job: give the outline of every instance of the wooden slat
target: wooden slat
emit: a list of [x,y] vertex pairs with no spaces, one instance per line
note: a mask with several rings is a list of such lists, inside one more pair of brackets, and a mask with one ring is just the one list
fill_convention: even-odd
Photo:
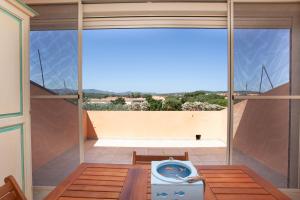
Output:
[[209,186],[207,184],[205,190],[204,196],[205,194],[205,198],[203,199],[210,200],[216,200],[216,196],[215,195],[212,191],[211,188],[207,187]]
[[105,176],[92,176],[84,175],[80,175],[78,179],[87,180],[101,180],[99,181],[104,180],[119,181],[124,181],[125,179],[125,177]]
[[122,187],[105,186],[101,186],[85,185],[70,185],[72,186],[68,187],[68,190],[81,191],[93,191],[110,192],[118,192],[120,193],[122,189]]
[[289,200],[290,198],[286,196],[286,195],[281,192],[270,183],[262,178],[263,177],[258,176],[255,172],[248,168],[244,166],[241,166],[241,169],[250,176],[254,179],[254,181],[263,187],[271,194],[277,199],[284,200]]
[[153,161],[169,160],[170,158],[171,157],[176,160],[180,160],[184,161],[188,160],[189,156],[188,157],[188,152],[185,152],[184,155],[137,155],[135,150],[134,152],[133,150],[133,155],[132,164],[137,165],[141,165],[150,164],[152,160]]
[[235,174],[211,174],[213,173],[203,174],[202,172],[201,176],[202,175],[206,178],[249,178],[249,176],[248,175],[243,173]]
[[125,169],[129,170],[128,169],[133,167],[133,165],[129,164],[106,164],[100,163],[102,164],[98,163],[83,163],[87,165],[87,168],[100,168],[115,169]]
[[9,183],[7,184],[6,184],[0,187],[0,198],[7,194],[8,193],[13,190],[13,188],[11,184]]
[[216,196],[218,200],[276,200],[276,198],[275,198],[271,195],[256,195],[240,194],[217,194]]
[[197,165],[199,166],[194,166],[196,167],[198,171],[205,170],[243,170],[243,167],[245,166],[241,165]]
[[212,193],[219,194],[269,194],[265,189],[261,188],[212,188],[210,189],[214,192]]
[[134,168],[129,170],[125,185],[121,194],[120,199],[121,200],[138,200],[147,199],[147,171],[143,169],[139,168]]
[[147,194],[147,200],[151,200],[151,194]]
[[209,183],[254,183],[254,180],[251,178],[208,178],[204,177],[206,178],[205,180]]
[[212,188],[213,187],[228,188],[261,188],[261,186],[256,183],[208,183],[207,185]]
[[89,180],[79,180],[79,179],[75,181],[74,180],[73,185],[79,184],[77,185],[87,185],[102,186],[123,186],[124,182],[116,181],[105,181]]
[[207,170],[200,170],[200,173],[203,174],[243,174],[245,173],[241,170],[229,169],[217,169],[209,170],[205,169]]
[[9,176],[5,178],[4,179],[5,184],[7,184],[11,185],[13,189],[10,193],[16,197],[15,199],[18,200],[26,200],[26,198],[23,192],[15,179],[11,174],[10,176]]
[[91,172],[89,171],[104,172],[120,172],[127,173],[128,171],[128,169],[126,168],[111,168],[95,167],[89,167],[84,171],[89,172],[87,171]]
[[86,168],[88,164],[83,163],[68,177],[46,197],[45,200],[55,200],[61,197],[62,194],[78,177]]
[[8,193],[4,196],[0,199],[2,200],[16,200],[17,198],[15,192],[10,192]]
[[81,174],[85,175],[98,176],[118,176],[123,177],[127,176],[127,172],[119,172],[103,171],[85,171]]
[[101,192],[83,191],[77,191],[67,190],[60,196],[65,197],[82,198],[101,198],[99,199],[105,198],[109,199],[116,198],[114,199],[119,198],[119,195],[121,195],[117,192]]
[[143,155],[137,155],[136,158],[136,162],[141,161],[146,161],[150,162],[156,160],[156,161],[163,160],[167,160],[171,157],[176,160],[185,160],[185,156],[159,156]]

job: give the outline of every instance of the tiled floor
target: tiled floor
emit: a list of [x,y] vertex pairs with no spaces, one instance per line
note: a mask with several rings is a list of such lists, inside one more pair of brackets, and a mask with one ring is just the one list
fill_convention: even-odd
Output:
[[193,148],[198,147],[226,147],[226,144],[221,140],[214,139],[214,140],[210,139],[202,140],[175,139],[171,140],[161,139],[163,140],[145,139],[100,139],[95,142],[95,140],[89,141],[86,142],[92,142],[94,147],[141,147],[162,148],[166,147],[170,148],[175,147],[180,148],[189,147]]
[[185,151],[189,152],[189,156],[191,161],[195,164],[226,164],[226,147],[195,147],[191,148],[181,147],[174,148],[176,147],[104,147],[97,145],[97,140],[88,140],[85,144],[85,162],[96,163],[105,163],[126,164],[130,164],[132,161],[132,152],[137,150],[137,154],[148,155],[183,155]]
[[[148,147],[103,147],[96,144],[98,140],[89,140],[85,142],[85,162],[96,163],[128,164],[132,164],[132,152],[135,150],[138,154],[151,155],[183,155],[185,151],[188,151],[190,160],[195,164],[226,164],[226,147],[198,147],[190,148],[154,147],[156,148]],[[78,146],[65,152],[38,169],[33,172],[33,182],[34,186],[55,186],[60,182],[74,170],[79,164],[79,150]]]

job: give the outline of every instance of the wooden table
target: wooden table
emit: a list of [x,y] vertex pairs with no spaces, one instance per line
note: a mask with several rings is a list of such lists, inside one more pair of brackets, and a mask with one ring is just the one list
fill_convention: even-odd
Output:
[[[109,200],[117,199],[124,200],[151,200],[150,170],[150,166],[103,164],[95,164],[83,163],[66,179],[53,191],[47,196],[46,200],[94,200],[98,199]],[[269,183],[245,166],[197,166],[198,171],[206,178],[207,185],[205,195],[205,200],[286,200],[290,199]]]

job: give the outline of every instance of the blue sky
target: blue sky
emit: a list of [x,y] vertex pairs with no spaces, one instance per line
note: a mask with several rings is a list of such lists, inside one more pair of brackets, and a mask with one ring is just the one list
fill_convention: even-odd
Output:
[[224,29],[212,30],[214,29],[111,29],[109,30],[92,30],[84,31],[83,38],[83,87],[86,89],[97,89],[118,92],[130,91],[149,92],[177,92],[201,90],[227,90],[227,31]]
[[[83,34],[83,89],[95,89],[118,92],[132,91],[147,92],[183,92],[199,90],[209,90],[214,91],[227,90],[227,29],[109,29],[105,30],[85,30]],[[250,91],[258,91],[261,73],[261,66],[265,65],[273,85],[276,87],[289,82],[290,42],[290,31],[286,29],[235,29],[234,64],[234,78],[235,90],[245,90],[246,83]],[[46,87],[50,89],[71,88],[76,90],[78,86],[77,58],[78,54],[77,45],[77,31],[67,30],[59,31],[31,31],[30,36],[30,64],[31,80],[42,85],[41,70],[38,54],[38,50],[40,51]],[[265,74],[262,83],[262,92],[272,89]]]

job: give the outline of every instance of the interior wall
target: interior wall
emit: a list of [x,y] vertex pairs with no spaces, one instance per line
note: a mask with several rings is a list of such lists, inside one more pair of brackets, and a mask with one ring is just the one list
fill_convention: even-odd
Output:
[[27,85],[29,81],[28,46],[29,18],[35,15],[35,13],[18,1],[0,1],[0,44],[0,92],[1,96],[0,105],[0,156],[1,160],[0,169],[0,185],[2,185],[4,177],[11,175],[15,177],[15,179],[29,200],[32,198],[31,152],[30,137],[29,92]]
[[21,145],[23,141],[23,134],[22,130],[20,126],[16,126],[18,127],[0,128],[0,157],[2,161],[1,165],[0,166],[0,185],[4,184],[3,183],[4,178],[8,176],[9,175],[13,175],[17,181],[20,186],[23,186],[24,182],[23,177],[24,170],[22,166],[24,158],[23,159],[24,150]]

